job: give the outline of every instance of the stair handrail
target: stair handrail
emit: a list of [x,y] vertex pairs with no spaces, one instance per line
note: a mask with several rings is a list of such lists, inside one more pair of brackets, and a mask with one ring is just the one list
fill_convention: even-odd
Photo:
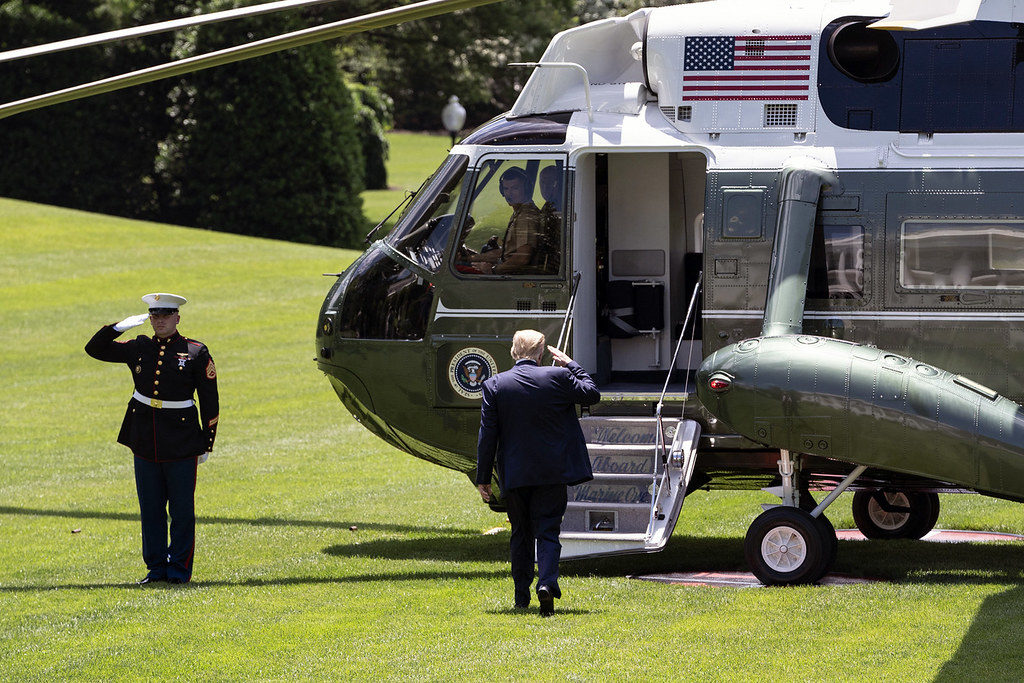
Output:
[[[688,308],[686,317],[678,339],[660,396],[656,408],[656,413],[658,432],[659,455],[664,456],[665,443],[662,416],[663,404],[671,378],[685,334],[695,311],[695,305],[702,285],[703,269],[698,274]],[[691,331],[691,342],[696,329],[695,323]],[[692,342],[688,353],[692,356]],[[689,368],[689,357],[687,365]]]
[[[666,454],[665,433],[662,414],[664,400],[683,340],[686,335],[686,330],[694,314],[697,298],[702,285],[703,269],[698,274],[687,312],[672,358],[665,382],[656,407],[656,422],[657,434],[656,455],[653,469],[652,494],[648,530],[650,531],[653,527],[657,502],[661,494],[661,485],[659,484],[660,466],[667,461]],[[691,332],[691,343],[696,329],[695,323]],[[692,342],[689,353],[692,357]],[[689,367],[689,357],[687,367]]]
[[[670,382],[671,376],[674,369],[681,346],[686,331],[694,312],[698,294],[702,284],[703,269],[698,274],[683,326],[680,331],[680,335],[675,348],[672,359],[659,400],[658,407],[659,413]],[[692,345],[689,352],[692,354]],[[693,333],[696,328],[694,324]],[[693,341],[692,335],[690,340]]]
[[[581,278],[581,272],[576,272],[573,276],[573,282],[569,301],[565,317],[564,317],[558,340],[555,347],[564,352],[563,344],[568,342],[568,337],[571,330],[571,326],[574,313],[574,306]],[[552,366],[556,362],[552,360]]]

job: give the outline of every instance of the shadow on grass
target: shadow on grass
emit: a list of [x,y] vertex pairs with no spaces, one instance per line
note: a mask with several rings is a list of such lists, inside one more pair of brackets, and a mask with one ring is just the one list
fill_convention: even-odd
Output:
[[[1024,545],[1016,543],[938,543],[915,541],[840,541],[838,556],[833,572],[906,584],[1024,584]],[[593,576],[615,576],[694,571],[749,571],[744,555],[742,538],[685,536],[674,536],[663,552],[593,559],[567,560],[561,564],[561,574],[568,577]],[[422,560],[460,562],[508,562],[508,535],[453,536],[437,529],[432,535],[413,538],[376,539],[329,546],[322,551],[333,556],[396,560]]]
[[[840,541],[837,559],[832,572],[905,584],[1024,584],[1024,545],[1016,543],[940,543],[904,540],[900,541]],[[714,538],[694,536],[674,536],[662,553],[563,562],[562,573],[567,576],[620,576],[624,574],[647,574],[694,571],[749,571],[744,555],[742,538]]]
[[328,555],[342,557],[358,557],[371,559],[406,560],[426,560],[456,562],[495,562],[504,563],[508,561],[509,535],[484,536],[478,532],[475,536],[447,536],[447,530],[434,529],[432,535],[423,537],[399,539],[378,539],[329,546],[322,551]]
[[1024,649],[1024,630],[1020,626],[1021,607],[1024,603],[1024,586],[1019,586],[984,599],[959,647],[950,660],[945,663],[934,680],[938,682],[976,680],[1020,680],[1020,654]]
[[[840,541],[838,556],[833,572],[906,584],[1024,584],[1024,545],[1017,543],[941,543],[900,540],[896,541]],[[199,517],[199,524],[228,524],[254,526],[283,526],[345,529],[355,525],[361,530],[409,534],[407,538],[361,539],[358,534],[346,535],[349,542],[328,546],[322,552],[331,556],[375,559],[462,562],[491,562],[499,565],[494,571],[435,574],[439,577],[506,576],[508,534],[483,535],[477,530],[369,522],[296,519],[277,517]],[[741,537],[674,536],[663,552],[596,559],[564,561],[561,572],[566,577],[593,576],[616,576],[693,571],[748,571]],[[290,583],[317,583],[430,579],[432,574],[377,574],[360,577],[322,577],[207,583],[198,585],[286,585]],[[106,519],[137,522],[137,515],[129,513],[0,506],[0,515],[48,516],[78,519]],[[69,588],[95,588],[99,585],[77,585]],[[107,587],[127,586],[132,584],[111,584]]]
[[[504,615],[527,618],[528,617],[540,617],[539,608],[533,607],[526,611],[513,608],[498,609],[486,610],[485,613],[493,615]],[[590,610],[568,607],[564,608],[556,606],[554,615],[550,618],[555,619],[561,615],[587,615],[596,613],[592,610]]]
[[142,591],[167,590],[171,591],[192,590],[199,588],[238,587],[249,587],[254,588],[305,585],[338,585],[379,582],[460,580],[504,578],[508,576],[508,569],[461,571],[389,572],[330,577],[319,576],[243,579],[232,581],[210,580],[195,580],[188,584],[179,585],[157,584],[140,587],[134,582],[79,584],[37,584],[17,586],[0,586],[0,593],[20,593],[44,590],[89,590],[109,588],[121,588]]
[[[361,530],[383,531],[405,533],[435,533],[439,530],[435,527],[417,526],[372,522],[362,522],[353,520],[341,521],[297,519],[278,517],[256,517],[252,518],[204,516],[200,515],[196,518],[197,524],[213,524],[259,526],[287,526],[342,529],[347,530],[354,526]],[[0,506],[0,515],[40,516],[45,517],[60,517],[72,519],[94,519],[139,522],[138,513],[54,509]],[[443,529],[446,534],[453,535],[476,536],[480,534],[478,529]]]

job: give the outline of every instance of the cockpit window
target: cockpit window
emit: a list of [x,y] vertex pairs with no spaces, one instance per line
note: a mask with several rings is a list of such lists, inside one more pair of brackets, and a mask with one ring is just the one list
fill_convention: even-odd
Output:
[[556,275],[560,270],[565,201],[564,162],[554,159],[516,159],[489,159],[480,166],[472,196],[472,201],[455,256],[455,270],[461,274],[470,276],[515,275]]
[[417,193],[415,199],[402,215],[393,231],[385,238],[387,243],[427,270],[435,272],[440,268],[461,193],[461,182],[468,164],[468,157],[464,155],[454,155],[449,157]]

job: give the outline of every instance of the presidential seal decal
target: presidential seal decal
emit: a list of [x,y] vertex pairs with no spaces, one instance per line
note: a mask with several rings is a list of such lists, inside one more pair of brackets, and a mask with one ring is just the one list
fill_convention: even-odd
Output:
[[467,347],[455,354],[450,363],[448,373],[450,383],[453,389],[461,396],[468,399],[479,399],[482,394],[482,385],[484,381],[498,372],[496,363],[492,356],[481,348]]

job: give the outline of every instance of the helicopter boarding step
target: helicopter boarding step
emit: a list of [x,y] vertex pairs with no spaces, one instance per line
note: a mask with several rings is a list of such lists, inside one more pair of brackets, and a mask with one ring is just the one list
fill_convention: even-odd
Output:
[[[587,443],[594,476],[593,480],[569,488],[568,503],[561,529],[562,559],[641,552],[655,552],[663,548],[675,527],[693,470],[700,428],[696,421],[663,418],[664,440],[659,440],[657,418],[597,417],[591,416],[579,420]],[[659,441],[665,445],[659,450]]]

